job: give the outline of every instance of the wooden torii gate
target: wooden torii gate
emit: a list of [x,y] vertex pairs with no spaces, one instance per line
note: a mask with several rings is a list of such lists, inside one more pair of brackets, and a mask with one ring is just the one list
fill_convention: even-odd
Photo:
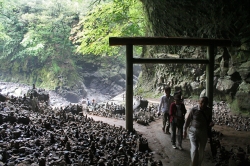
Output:
[[[214,51],[217,46],[224,47],[228,47],[232,45],[231,40],[223,39],[215,39],[193,38],[180,38],[158,37],[109,37],[109,45],[112,46],[126,45],[126,129],[129,131],[133,131],[133,64],[154,63],[160,64],[173,63],[197,64],[206,64],[206,93],[209,98],[209,105],[212,109],[213,105],[213,90],[214,68],[214,59],[215,55]],[[193,46],[207,46],[207,59],[181,59],[159,58],[133,58],[133,45],[177,45],[182,46],[180,45]]]

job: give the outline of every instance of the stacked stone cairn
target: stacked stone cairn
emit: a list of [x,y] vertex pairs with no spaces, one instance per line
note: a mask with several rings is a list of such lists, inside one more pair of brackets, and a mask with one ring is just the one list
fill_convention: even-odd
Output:
[[213,113],[214,113],[213,120],[217,125],[225,125],[229,127],[231,127],[238,131],[250,131],[250,117],[245,116],[245,117],[240,114],[241,115],[233,115],[231,111],[228,107],[226,103],[222,101],[223,102],[218,102],[214,104],[214,108]]
[[[212,130],[212,143],[215,148],[215,155],[212,159],[214,160],[216,164],[214,165],[219,166],[241,166],[250,165],[250,145],[247,145],[247,146],[243,148],[237,145],[233,145],[230,149],[227,149],[221,144],[220,140],[224,137],[222,133],[213,129]],[[250,131],[250,118],[248,117],[243,117],[242,115],[238,115],[238,116],[232,114],[231,110],[225,102],[221,101],[222,102],[214,102],[213,111],[213,121],[216,125],[220,125],[220,126],[224,125],[228,127],[234,128],[237,131],[243,131],[247,132]],[[210,140],[209,143],[211,143]]]
[[22,98],[19,99],[5,102],[0,102],[0,165],[31,165],[35,166],[56,165],[68,165],[87,166],[96,165],[101,166],[132,165],[140,165],[144,166],[151,165],[153,166],[162,165],[161,161],[155,161],[152,154],[146,145],[147,145],[147,140],[141,135],[135,131],[129,132],[121,126],[119,127],[107,124],[101,121],[95,121],[86,114],[74,112],[73,113],[69,110],[76,110],[80,107],[72,105],[66,108],[68,109],[58,108],[52,108],[49,106],[45,105],[41,107],[39,112],[30,111],[30,106],[22,102]]
[[[121,104],[119,105],[118,105],[112,102],[107,102],[105,103],[97,104],[89,106],[85,106],[84,111],[86,114],[100,116],[110,118],[112,118],[124,120],[126,119],[125,112],[125,106]],[[133,110],[133,120],[142,125],[150,125],[148,124],[156,119],[159,119],[159,116],[157,114],[158,109],[157,109],[159,104],[153,104],[154,103],[151,104],[145,108],[137,107],[137,108]]]

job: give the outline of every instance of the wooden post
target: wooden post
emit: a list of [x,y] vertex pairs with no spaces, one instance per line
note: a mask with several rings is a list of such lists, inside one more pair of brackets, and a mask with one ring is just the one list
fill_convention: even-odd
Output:
[[133,60],[132,62],[133,56],[133,45],[126,45],[126,129],[131,132],[133,131]]
[[212,108],[213,108],[213,89],[214,73],[214,59],[215,61],[214,54],[214,49],[215,49],[214,45],[210,45],[209,47],[208,45],[207,55],[208,61],[209,59],[209,64],[206,65],[206,94],[209,99],[209,107]]

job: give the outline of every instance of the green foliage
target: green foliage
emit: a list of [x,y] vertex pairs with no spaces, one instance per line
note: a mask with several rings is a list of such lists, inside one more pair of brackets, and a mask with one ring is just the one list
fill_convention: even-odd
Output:
[[9,2],[5,1],[4,3],[3,1],[3,6],[0,10],[0,20],[2,24],[3,28],[1,28],[1,31],[4,35],[9,37],[9,39],[4,41],[2,41],[3,46],[1,50],[0,50],[2,54],[1,55],[1,59],[6,57],[10,55],[10,56],[14,54],[15,53],[22,36],[19,34],[22,34],[22,32],[17,33],[17,29],[18,31],[20,27],[20,23],[18,19],[18,10],[14,2],[15,1]]
[[60,67],[58,66],[57,62],[53,61],[53,63],[52,64],[54,73],[58,73],[60,71]]
[[[3,1],[2,6],[0,9],[0,58],[3,63],[2,63],[0,68],[2,72],[9,72],[10,77],[18,78],[15,80],[6,78],[6,80],[13,81],[19,81],[24,80],[28,83],[35,83],[42,86],[52,88],[57,87],[57,81],[56,81],[58,74],[61,74],[61,68],[63,68],[65,64],[74,54],[75,49],[69,39],[70,32],[73,25],[77,23],[79,18],[78,14],[81,9],[79,6],[77,11],[75,7],[80,3],[71,2],[70,0],[61,1],[53,0],[40,1],[32,0],[23,0],[21,1],[13,0]],[[75,68],[74,63],[69,63],[64,73],[69,74],[77,75],[72,68]]]
[[4,43],[3,57],[8,57],[12,60],[18,59],[22,59],[28,56],[37,56],[41,62],[45,62],[48,58],[55,57],[67,57],[73,53],[74,47],[68,39],[70,34],[71,27],[78,22],[78,16],[77,11],[73,7],[77,5],[69,0],[63,1],[52,0],[50,1],[25,1],[25,0],[16,2],[15,0],[12,0],[4,2],[5,7],[1,9],[0,18],[4,23],[4,27],[9,30],[5,34],[5,36],[10,36],[11,40]]
[[10,39],[10,38],[6,33],[5,27],[0,23],[0,43],[2,40],[2,42]]
[[[110,47],[108,41],[109,36],[143,36],[145,26],[143,21],[142,6],[140,1],[134,0],[125,1],[111,0],[98,0],[66,0],[62,1],[58,0],[46,0],[42,1],[34,0],[0,0],[0,57],[1,61],[6,63],[0,65],[1,72],[9,73],[11,77],[15,76],[20,81],[25,80],[29,83],[36,83],[41,86],[55,87],[62,83],[58,81],[58,75],[62,75],[67,79],[67,83],[72,84],[79,78],[78,71],[82,67],[76,65],[77,60],[76,56],[79,52],[85,54],[84,61],[93,64],[98,67],[103,67],[103,73],[109,70],[115,64],[124,64],[125,60],[125,56],[105,57],[94,55],[116,55],[124,52],[124,47]],[[123,65],[114,68],[119,71],[123,66]],[[75,43],[80,43],[80,46],[75,47]]]
[[141,2],[136,0],[130,0],[124,1],[119,0],[115,0],[109,2],[100,4],[95,6],[72,31],[72,40],[74,44],[79,44],[77,51],[83,54],[108,55],[119,55],[122,47],[109,47],[109,37],[130,36],[144,36],[144,26],[145,28],[142,6]]

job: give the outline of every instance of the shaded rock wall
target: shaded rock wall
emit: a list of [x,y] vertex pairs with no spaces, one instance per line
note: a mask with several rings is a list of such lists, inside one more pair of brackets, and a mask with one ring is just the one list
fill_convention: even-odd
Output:
[[[177,91],[181,89],[185,98],[195,96],[199,96],[205,88],[206,84],[205,65],[187,64],[166,64],[162,65],[155,65],[155,72],[150,79],[150,76],[145,77],[146,70],[149,70],[144,68],[144,76],[141,77],[137,86],[137,92],[141,88],[149,89],[147,85],[150,85],[151,90],[159,94],[162,93],[165,86],[172,86],[173,91]],[[249,101],[250,97],[250,74],[249,63],[250,61],[244,62],[233,63],[233,55],[229,58],[227,66],[225,63],[223,56],[219,59],[215,59],[219,62],[215,64],[214,79],[214,90],[215,100],[222,100],[227,101],[232,104],[235,104],[233,109],[237,110],[238,109],[246,111],[250,110],[250,104],[246,101]],[[197,56],[195,53],[192,57]]]
[[[220,100],[224,100],[228,102],[234,110],[239,110],[249,112],[250,108],[250,104],[246,102],[242,105],[242,101],[249,101],[250,95],[249,81],[250,77],[250,28],[250,12],[248,9],[250,6],[250,1],[244,0],[238,1],[234,0],[230,1],[212,1],[208,0],[200,1],[195,0],[183,1],[174,1],[170,0],[160,1],[141,0],[145,7],[145,12],[147,16],[149,25],[147,31],[148,36],[192,37],[205,38],[223,38],[232,40],[234,46],[226,48],[217,48],[215,51],[214,91],[215,99]],[[184,97],[188,97],[198,95],[205,89],[206,82],[204,73],[205,69],[205,65],[182,64],[167,64],[161,65],[147,64],[142,66],[142,73],[137,88],[137,93],[142,90],[155,92],[162,95],[163,86],[170,86],[175,90],[182,89]],[[142,57],[201,58],[206,58],[206,48],[201,47],[177,46],[145,46]]]

